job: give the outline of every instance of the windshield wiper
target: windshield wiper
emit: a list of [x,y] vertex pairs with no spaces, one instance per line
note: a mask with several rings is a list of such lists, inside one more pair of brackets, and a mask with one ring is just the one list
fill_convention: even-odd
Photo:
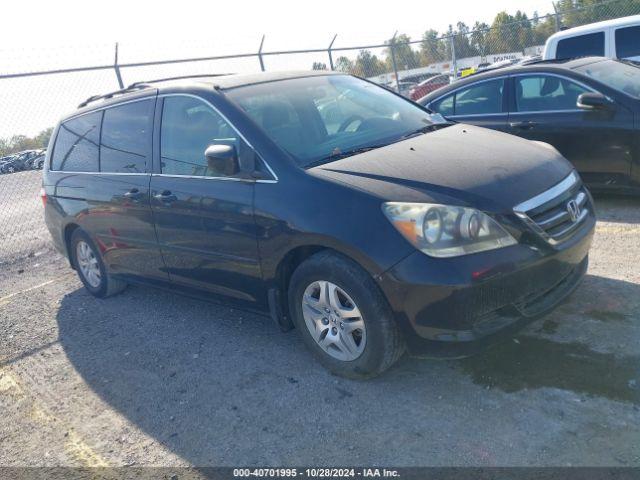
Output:
[[363,153],[380,148],[387,146],[394,142],[386,143],[377,145],[367,146],[357,148],[337,153],[333,153],[330,155],[305,165],[304,169],[305,168],[310,168],[327,163],[342,159],[348,157]]
[[640,62],[628,59],[619,59],[620,62],[634,67],[640,67]]
[[448,122],[444,123],[440,123],[427,125],[403,135],[395,140],[386,143],[375,145],[361,147],[337,153],[333,153],[330,155],[305,165],[304,168],[311,168],[320,165],[338,160],[355,155],[391,145],[413,137],[425,134],[452,125],[454,122]]
[[435,131],[441,128],[448,126],[452,124],[452,122],[443,123],[435,124],[424,126],[420,128],[406,134],[401,137],[399,141],[404,140]]

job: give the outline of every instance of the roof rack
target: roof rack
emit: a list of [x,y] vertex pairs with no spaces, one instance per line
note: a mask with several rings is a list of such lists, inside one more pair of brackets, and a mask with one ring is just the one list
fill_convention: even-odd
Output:
[[109,99],[115,96],[146,88],[149,86],[141,83],[140,85],[134,84],[129,86],[129,87],[111,92],[101,95],[95,95],[90,97],[78,105],[78,108],[82,108],[95,101],[103,99]]
[[204,74],[169,77],[143,81],[132,83],[128,87],[101,95],[95,95],[90,97],[80,104],[79,103],[78,108],[82,108],[95,101],[103,99],[109,99],[115,96],[150,87],[152,83],[156,83],[173,80],[208,77],[216,77],[230,75],[229,73],[224,73],[222,74]]
[[205,74],[189,75],[170,77],[161,78],[152,80],[148,80],[134,83],[130,85],[126,88],[133,88],[143,86],[149,86],[149,84],[162,82],[167,81],[175,80],[196,78],[211,77],[217,77],[231,75],[230,73],[224,73],[220,74]]

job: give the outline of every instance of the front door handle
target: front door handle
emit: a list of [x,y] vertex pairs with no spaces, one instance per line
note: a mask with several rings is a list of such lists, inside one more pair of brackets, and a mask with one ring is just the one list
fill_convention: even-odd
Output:
[[510,123],[510,127],[517,129],[524,130],[529,130],[535,127],[537,124],[533,122],[529,121],[522,121],[520,122],[512,122]]
[[166,190],[162,192],[154,195],[154,198],[159,201],[165,203],[169,203],[173,202],[177,200],[177,196],[173,194],[170,191]]
[[123,196],[128,199],[133,201],[137,201],[141,200],[144,196],[145,195],[136,188],[134,188],[123,194]]

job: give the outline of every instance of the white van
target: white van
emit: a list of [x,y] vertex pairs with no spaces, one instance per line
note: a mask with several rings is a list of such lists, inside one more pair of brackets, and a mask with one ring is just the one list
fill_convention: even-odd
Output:
[[561,59],[591,56],[601,56],[616,59],[626,59],[640,61],[640,14],[586,25],[559,32],[553,35],[547,40],[543,54],[543,60]]

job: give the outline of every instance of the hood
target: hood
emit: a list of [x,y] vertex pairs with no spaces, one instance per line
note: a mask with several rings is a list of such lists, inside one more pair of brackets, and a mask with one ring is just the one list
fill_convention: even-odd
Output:
[[377,196],[386,201],[428,202],[470,206],[487,211],[500,212],[510,211],[516,205],[548,189],[566,177],[573,169],[572,165],[550,145],[533,142],[500,132],[463,124],[458,124],[381,148],[312,168],[308,173],[343,183]]

